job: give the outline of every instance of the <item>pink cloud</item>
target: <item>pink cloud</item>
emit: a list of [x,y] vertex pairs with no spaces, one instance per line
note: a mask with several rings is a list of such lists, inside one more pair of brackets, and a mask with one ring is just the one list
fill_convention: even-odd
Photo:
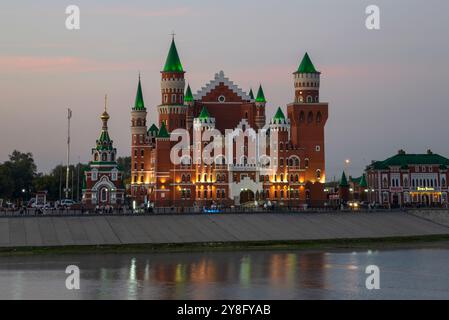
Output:
[[71,56],[53,57],[21,56],[0,56],[0,69],[4,72],[20,72],[24,71],[29,72],[58,72],[62,71],[67,72],[83,72],[107,70],[121,70],[131,68],[137,68],[142,63],[124,63],[99,61]]

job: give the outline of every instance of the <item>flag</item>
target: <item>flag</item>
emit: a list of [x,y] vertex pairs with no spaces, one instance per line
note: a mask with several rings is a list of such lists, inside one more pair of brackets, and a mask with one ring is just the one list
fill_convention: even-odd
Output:
[[71,119],[72,115],[72,111],[69,107],[68,109],[68,119]]

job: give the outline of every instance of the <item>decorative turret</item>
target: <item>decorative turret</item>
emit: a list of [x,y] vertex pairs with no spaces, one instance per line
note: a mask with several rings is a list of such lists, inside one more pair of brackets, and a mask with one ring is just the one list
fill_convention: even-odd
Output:
[[159,118],[159,125],[161,126],[164,121],[168,130],[171,131],[178,128],[186,128],[186,115],[187,107],[184,103],[184,92],[185,84],[183,67],[181,63],[173,36],[168,55],[163,69],[161,72],[161,105],[158,106]]
[[319,101],[320,72],[316,70],[307,52],[305,54],[297,70],[294,74],[295,98],[295,103],[318,103]]
[[260,85],[257,93],[256,102],[256,106],[260,106],[264,107],[266,103],[266,99],[261,85]]
[[201,129],[210,129],[215,128],[215,118],[211,117],[205,105],[203,107],[198,117],[194,119],[194,127],[196,130]]
[[251,100],[255,100],[254,95],[252,89],[253,88],[250,88],[249,95],[251,99]]
[[[257,129],[260,129],[264,127],[266,122],[265,113],[266,99],[261,85],[260,84],[255,101],[256,110],[255,123]],[[250,90],[250,96],[254,101],[254,96],[252,92],[252,90]]]
[[159,130],[157,135],[157,139],[169,139],[170,137],[170,135],[166,127],[165,122],[162,122],[161,127]]
[[349,190],[349,184],[344,171],[343,170],[342,176],[339,183],[339,190],[338,188],[340,200],[343,202],[341,203],[345,203],[350,200],[349,199],[350,195]]
[[185,104],[193,104],[194,100],[194,99],[190,86],[188,85],[186,90],[184,100]]
[[281,108],[279,106],[274,116],[270,122],[270,129],[281,131],[288,131],[290,126],[289,120],[287,119],[286,118]]
[[104,111],[100,118],[102,122],[102,128],[99,139],[96,142],[96,148],[92,150],[93,160],[94,163],[99,162],[114,162],[115,160],[116,149],[113,146],[113,142],[110,137],[108,131],[108,120],[111,118],[107,112],[107,96],[105,96],[105,100]]

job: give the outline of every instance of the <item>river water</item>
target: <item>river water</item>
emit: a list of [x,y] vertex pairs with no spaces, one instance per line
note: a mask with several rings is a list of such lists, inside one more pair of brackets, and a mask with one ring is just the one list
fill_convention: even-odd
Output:
[[[0,257],[0,299],[449,299],[449,249],[443,247],[389,250],[329,251],[302,251],[288,250],[199,252],[189,253],[109,254],[44,255]],[[80,271],[80,290],[70,290],[66,288],[66,269],[67,265],[77,265]],[[377,265],[380,272],[380,289],[367,290],[365,283],[368,276],[365,272],[368,265]]]

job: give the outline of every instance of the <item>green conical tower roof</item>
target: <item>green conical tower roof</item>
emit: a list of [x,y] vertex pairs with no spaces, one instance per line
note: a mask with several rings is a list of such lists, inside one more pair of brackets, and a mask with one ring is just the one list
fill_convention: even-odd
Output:
[[188,84],[184,97],[184,101],[187,102],[193,102],[194,100],[193,95],[191,91],[190,87]]
[[315,68],[307,52],[306,52],[298,68],[297,73],[316,73],[318,72]]
[[277,114],[275,114],[273,119],[276,120],[285,120],[285,116],[281,108],[279,106],[276,113]]
[[148,132],[155,133],[155,135],[157,135],[159,130],[155,124],[151,124],[153,125],[148,129]]
[[254,100],[254,95],[251,87],[249,93],[250,98]]
[[165,122],[162,122],[162,124],[157,136],[159,138],[169,138],[170,136],[168,132],[166,127]]
[[341,179],[339,185],[341,187],[348,187],[349,185],[344,171],[343,171]]
[[140,76],[139,74],[138,88],[137,89],[136,97],[135,101],[134,110],[145,110],[144,102],[143,97],[141,85]]
[[266,101],[263,90],[261,85],[260,84],[258,91],[256,99],[256,102],[261,102],[265,103]]
[[365,174],[363,174],[361,178],[359,183],[360,187],[366,188],[368,185],[367,183]]
[[163,67],[163,72],[184,72],[176,47],[175,42],[173,37],[169,51],[164,68]]
[[206,119],[210,118],[210,115],[206,107],[204,105],[202,109],[202,110],[199,116],[200,119]]

